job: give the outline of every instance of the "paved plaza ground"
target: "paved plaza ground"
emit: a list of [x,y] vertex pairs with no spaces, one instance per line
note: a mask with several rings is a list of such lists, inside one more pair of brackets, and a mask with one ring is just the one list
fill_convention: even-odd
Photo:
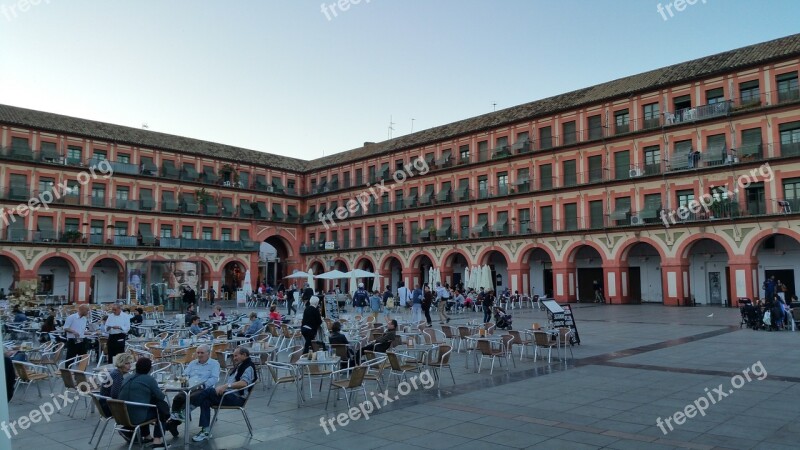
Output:
[[[326,387],[298,409],[293,387],[280,386],[270,406],[266,406],[270,391],[258,386],[247,408],[255,431],[251,438],[239,412],[223,411],[210,442],[189,444],[190,448],[233,449],[411,449],[500,449],[511,448],[568,449],[795,449],[800,447],[800,359],[797,351],[800,333],[755,331],[739,327],[739,309],[666,307],[659,305],[609,305],[579,304],[573,309],[582,341],[567,362],[519,361],[507,372],[505,367],[475,373],[472,367],[465,369],[465,353],[455,355],[452,361],[456,384],[446,374],[439,389],[417,389],[375,412],[368,420],[358,420],[327,434],[320,425],[320,417],[333,418],[347,409],[344,400],[325,411]],[[12,439],[13,449],[85,449],[98,415],[93,412],[85,421],[83,403],[73,419],[57,413],[49,423],[35,425]],[[21,394],[10,403],[11,420],[27,414],[51,397],[46,392],[41,400],[32,386],[23,400]],[[513,310],[515,329],[528,328],[532,322],[546,323],[545,313],[537,310]],[[477,312],[455,316],[450,325],[481,317]],[[124,448],[122,438],[115,436],[111,448]],[[181,448],[183,436],[171,441],[174,448]],[[679,410],[695,417],[675,417]],[[105,448],[111,435],[107,432],[101,447]],[[196,412],[191,434],[197,431]],[[695,408],[707,405],[701,416]],[[396,395],[394,384],[390,389],[392,398]]]

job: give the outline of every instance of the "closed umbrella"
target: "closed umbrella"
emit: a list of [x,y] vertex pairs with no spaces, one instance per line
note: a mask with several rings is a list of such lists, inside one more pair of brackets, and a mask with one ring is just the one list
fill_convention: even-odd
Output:
[[469,267],[465,267],[464,269],[462,282],[465,289],[467,289],[469,285],[470,281],[470,271]]
[[307,281],[310,287],[314,288],[314,273],[312,268],[309,268],[308,274]]
[[350,275],[349,292],[351,296],[356,292],[357,288],[357,281],[355,273],[354,272],[356,271],[352,271],[347,273]]
[[381,277],[379,276],[373,278],[372,289],[374,291],[381,292],[380,287],[380,281]]
[[243,292],[248,296],[252,294],[251,275],[251,274],[250,270],[247,270],[245,275],[243,288]]
[[487,290],[492,289],[490,290],[495,290],[495,286],[492,280],[491,270],[489,266],[485,265],[483,270],[484,272],[484,286]]

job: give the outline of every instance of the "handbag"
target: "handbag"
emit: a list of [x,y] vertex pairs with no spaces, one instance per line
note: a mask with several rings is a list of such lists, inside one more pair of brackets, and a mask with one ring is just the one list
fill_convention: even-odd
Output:
[[768,310],[764,313],[763,319],[763,323],[768,326],[771,326],[771,312],[772,311]]

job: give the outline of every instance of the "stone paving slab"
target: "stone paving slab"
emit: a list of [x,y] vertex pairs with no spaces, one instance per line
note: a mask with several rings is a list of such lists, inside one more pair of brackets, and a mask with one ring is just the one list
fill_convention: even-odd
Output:
[[[222,412],[211,442],[191,443],[187,448],[208,449],[307,449],[324,448],[351,449],[527,448],[548,449],[638,449],[797,448],[800,444],[800,382],[800,361],[791,350],[800,342],[800,333],[738,330],[739,314],[737,309],[664,307],[657,305],[605,305],[581,304],[574,306],[582,344],[573,348],[574,358],[566,362],[519,360],[508,370],[495,366],[494,374],[474,372],[474,368],[464,369],[465,353],[452,355],[456,386],[445,373],[440,388],[415,390],[375,412],[368,420],[357,420],[326,435],[319,422],[346,411],[346,401],[325,410],[326,387],[298,409],[292,387],[279,387],[269,407],[267,401],[270,391],[257,386],[248,407],[255,434],[250,437],[238,411]],[[81,402],[74,419],[60,412],[48,423],[37,423],[10,440],[14,449],[85,449],[98,415],[83,419],[85,410]],[[769,374],[766,380],[748,382],[706,410],[706,415],[693,417],[664,434],[655,421],[671,416],[722,383],[728,389],[732,376],[759,361]],[[17,419],[51,398],[45,385],[41,400],[33,387],[24,397],[19,392],[10,405],[10,416]],[[543,311],[525,309],[511,311],[517,328],[547,323]],[[476,312],[455,316],[452,324],[481,316]],[[126,448],[117,435],[110,448]],[[0,433],[0,448],[9,448],[4,435]],[[174,448],[181,448],[183,436],[171,442]],[[111,435],[107,432],[101,444],[105,447]],[[197,432],[196,419],[189,432]]]

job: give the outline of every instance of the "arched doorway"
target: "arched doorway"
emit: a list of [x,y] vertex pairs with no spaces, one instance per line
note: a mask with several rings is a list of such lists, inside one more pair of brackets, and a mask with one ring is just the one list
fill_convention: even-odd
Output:
[[[312,270],[314,275],[318,275],[326,271],[322,263],[315,261],[310,264],[309,269]],[[315,279],[313,287],[315,291],[324,290],[324,280],[319,279]],[[301,279],[297,280],[298,288],[302,289],[306,281]]]
[[452,270],[452,275],[451,286],[461,286],[464,280],[464,270],[469,267],[469,262],[465,255],[459,252],[453,252],[444,260],[444,267]]
[[592,302],[595,298],[595,282],[600,284],[606,292],[607,290],[604,280],[601,254],[594,248],[587,245],[582,245],[575,250],[573,261],[576,269],[577,287],[577,297],[580,302]]
[[122,282],[124,279],[124,273],[122,268],[117,261],[111,258],[104,258],[96,262],[91,270],[91,278],[90,282],[92,294],[88,297],[89,303],[109,303],[125,297],[121,291]]
[[644,242],[639,242],[632,245],[624,255],[622,260],[628,263],[628,297],[632,303],[642,302],[643,303],[663,303],[663,294],[661,270],[661,257],[657,249],[651,244]]
[[430,282],[429,277],[429,271],[432,266],[433,268],[433,263],[430,257],[424,254],[420,254],[415,260],[413,265],[418,271],[418,276],[415,278],[418,280],[417,284],[423,285]]
[[550,255],[544,250],[540,248],[535,248],[530,253],[527,259],[529,270],[529,279],[530,281],[529,292],[531,296],[538,295],[548,298],[553,298],[553,276],[552,261]]
[[391,256],[387,257],[383,264],[383,269],[385,272],[389,271],[389,279],[384,280],[391,288],[392,292],[396,292],[399,287],[399,284],[402,280],[402,265],[399,259],[395,257]]
[[689,264],[689,271],[690,293],[696,304],[715,305],[724,305],[731,298],[730,285],[728,281],[730,277],[728,265],[728,254],[725,248],[719,243],[711,239],[704,238],[693,242],[686,253]]
[[[51,296],[59,301],[70,302],[75,301],[72,297],[74,278],[74,269],[70,262],[62,257],[51,257],[44,260],[37,271],[38,283],[38,295],[42,295]],[[91,286],[86,286],[89,292],[79,293],[84,295],[84,299],[91,297]]]
[[1,293],[8,295],[11,291],[19,277],[19,270],[17,264],[10,258],[6,256],[0,255],[0,289],[2,289]]
[[258,283],[264,282],[276,289],[282,282],[285,287],[284,276],[290,275],[286,271],[286,262],[289,256],[289,251],[288,246],[279,236],[270,236],[261,243],[259,249]]
[[492,273],[492,281],[495,286],[484,287],[488,290],[491,289],[497,292],[501,292],[508,286],[510,290],[510,282],[508,274],[508,263],[504,255],[498,251],[492,251],[485,257],[486,264],[488,264]]
[[758,262],[758,282],[755,288],[757,298],[765,294],[761,287],[764,281],[772,277],[786,286],[786,291],[784,297],[787,301],[797,294],[797,288],[800,284],[800,273],[797,269],[800,265],[800,243],[793,237],[783,234],[772,234],[764,239],[755,246],[755,257]]
[[223,288],[228,294],[228,299],[235,298],[235,294],[238,289],[242,288],[246,272],[246,269],[242,263],[237,261],[231,261],[224,266],[223,271]]

